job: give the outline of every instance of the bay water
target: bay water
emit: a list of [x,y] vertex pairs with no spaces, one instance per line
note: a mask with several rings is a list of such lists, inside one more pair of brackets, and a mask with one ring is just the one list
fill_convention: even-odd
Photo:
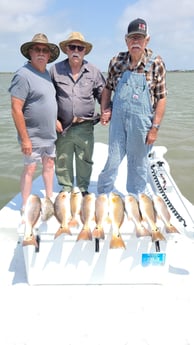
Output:
[[[194,105],[193,98],[194,72],[167,72],[167,83],[168,91],[167,106],[165,116],[158,134],[158,138],[155,145],[159,145],[166,146],[167,150],[165,157],[170,165],[171,173],[177,185],[184,196],[194,204]],[[11,114],[10,96],[8,90],[13,73],[0,73],[0,208],[2,207],[20,191],[20,177],[23,167],[23,160],[19,145],[17,141],[17,135]],[[108,143],[108,126],[103,126],[99,124],[95,126],[95,141],[99,141],[104,143]],[[36,177],[41,173],[41,164],[37,170]]]

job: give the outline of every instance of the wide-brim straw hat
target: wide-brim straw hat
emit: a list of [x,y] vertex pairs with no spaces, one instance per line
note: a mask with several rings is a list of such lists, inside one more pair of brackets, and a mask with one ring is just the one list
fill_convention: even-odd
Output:
[[48,63],[50,63],[56,60],[58,57],[60,53],[59,47],[55,44],[53,43],[49,43],[46,35],[41,33],[38,33],[37,35],[36,33],[32,39],[32,41],[24,43],[20,48],[21,53],[29,60],[31,59],[29,54],[29,50],[33,45],[38,44],[43,44],[49,47],[51,53],[49,58]]
[[73,42],[74,41],[79,41],[82,45],[86,47],[85,55],[89,53],[92,49],[92,44],[86,41],[85,40],[84,36],[79,32],[71,32],[67,39],[59,43],[59,45],[62,51],[66,54],[67,54],[67,46]]

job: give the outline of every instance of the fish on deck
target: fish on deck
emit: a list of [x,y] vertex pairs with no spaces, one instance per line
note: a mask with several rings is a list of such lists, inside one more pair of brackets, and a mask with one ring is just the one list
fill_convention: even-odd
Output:
[[108,216],[109,212],[109,202],[107,194],[103,194],[105,193],[98,195],[95,202],[95,218],[96,226],[92,233],[93,238],[99,239],[103,239],[105,238],[105,234],[104,229],[105,225],[108,224],[108,220],[109,220]]
[[54,203],[54,213],[56,218],[60,224],[60,227],[55,234],[55,239],[62,234],[67,234],[72,235],[69,225],[70,217],[71,219],[70,208],[70,193],[66,192],[60,192],[57,196]]
[[23,219],[25,224],[24,237],[22,245],[25,246],[29,245],[33,245],[38,248],[38,243],[35,236],[33,232],[33,229],[38,220],[40,216],[41,208],[41,201],[38,195],[34,194],[32,194],[28,197],[27,202],[24,211]]
[[153,197],[154,207],[157,213],[158,218],[162,220],[165,226],[167,234],[168,233],[179,233],[178,229],[173,225],[172,225],[171,221],[171,217],[170,212],[169,212],[165,203],[161,196],[157,195],[153,195]]
[[80,232],[77,237],[77,241],[82,240],[92,240],[92,225],[95,220],[95,200],[96,198],[94,193],[89,193],[84,196],[82,200],[81,211],[81,220],[83,224],[83,226]]
[[110,248],[126,248],[125,244],[120,233],[120,228],[123,223],[125,214],[124,211],[124,202],[120,195],[117,194],[113,192],[112,191],[109,195],[109,216],[111,221],[112,227],[112,237],[110,243]]
[[41,221],[48,221],[54,214],[54,205],[50,198],[46,196],[45,198],[41,199]]
[[70,202],[71,218],[69,224],[70,227],[77,227],[79,226],[81,221],[80,217],[81,211],[82,195],[82,194],[79,188],[75,186],[71,192],[70,197]]
[[125,210],[127,215],[127,219],[130,221],[131,219],[135,225],[136,232],[136,236],[138,237],[145,236],[151,236],[151,232],[147,229],[145,227],[142,223],[142,219],[139,208],[139,204],[136,198],[132,195],[126,195],[124,200],[125,202]]
[[154,208],[153,202],[150,197],[143,193],[140,193],[139,196],[139,205],[141,213],[143,220],[147,222],[151,230],[152,237],[152,241],[154,242],[162,240],[165,240],[165,238],[158,227],[156,223],[156,216]]

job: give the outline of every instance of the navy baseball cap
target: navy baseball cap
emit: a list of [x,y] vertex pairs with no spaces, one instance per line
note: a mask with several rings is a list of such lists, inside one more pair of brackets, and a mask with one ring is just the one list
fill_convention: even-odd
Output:
[[145,38],[148,34],[147,29],[147,23],[145,22],[146,21],[140,18],[138,18],[129,23],[128,27],[128,31],[127,36],[129,36],[135,34],[141,34],[145,36]]

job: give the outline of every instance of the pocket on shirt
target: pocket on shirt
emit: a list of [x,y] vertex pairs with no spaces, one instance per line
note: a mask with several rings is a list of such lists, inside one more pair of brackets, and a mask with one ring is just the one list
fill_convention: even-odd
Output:
[[79,89],[80,95],[84,98],[90,98],[92,96],[93,92],[93,88],[94,88],[93,84],[93,80],[88,78],[89,79],[86,79],[82,81],[80,81],[79,85]]

